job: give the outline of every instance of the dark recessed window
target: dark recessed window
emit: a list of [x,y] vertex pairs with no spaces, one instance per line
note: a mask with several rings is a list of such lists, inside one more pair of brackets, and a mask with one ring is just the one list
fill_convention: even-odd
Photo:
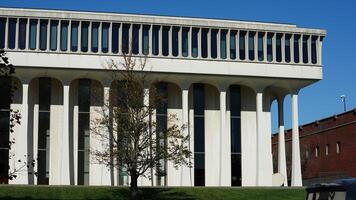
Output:
[[207,58],[208,54],[208,45],[207,47],[208,40],[208,35],[209,29],[202,29],[201,38],[201,54],[202,58]]
[[152,37],[152,54],[154,55],[158,55],[159,53],[159,38],[160,26],[155,25],[153,26]]
[[182,55],[183,57],[187,57],[188,55],[188,40],[189,28],[187,28],[183,27],[182,30]]
[[108,45],[109,43],[109,32],[110,24],[108,23],[102,23],[102,36],[101,40],[102,46],[101,44],[101,49],[103,53],[107,53],[109,49]]
[[134,26],[133,24],[132,33],[132,53],[136,55],[139,54],[139,37],[140,25],[135,24]]
[[179,32],[180,28],[178,27],[172,27],[172,55],[174,56],[178,56],[179,52],[179,47],[178,49],[179,43]]
[[19,49],[23,49],[22,50],[26,48],[26,33],[27,23],[27,19],[20,19],[19,22],[19,30],[18,41]]
[[4,18],[0,18],[0,49],[4,49],[5,47],[5,37],[6,23],[6,19]]
[[8,48],[11,49],[15,49],[16,28],[17,24],[17,19],[11,19],[13,18],[9,19],[8,36]]
[[48,20],[40,20],[40,50],[46,50],[47,48],[47,32]]
[[312,36],[311,45],[311,58],[312,64],[317,64],[317,43],[318,37],[316,36]]
[[226,59],[227,57],[227,51],[226,53],[227,49],[226,41],[227,31],[225,30],[220,30],[220,58],[222,59]]
[[192,57],[196,58],[197,56],[198,58],[198,38],[199,30],[198,28],[194,28],[193,27],[192,32],[191,45],[192,43],[191,49]]
[[299,51],[300,43],[299,45],[300,35],[294,35],[294,61],[295,63],[299,63],[300,62],[299,53],[300,53]]
[[38,131],[38,145],[37,172],[37,183],[42,184],[49,185],[49,164],[50,154],[49,150],[50,146],[50,116],[51,94],[51,78],[39,78],[39,89],[38,87],[39,95],[39,108]]
[[281,41],[282,43],[282,36],[284,35],[280,34],[277,34],[276,37],[276,60],[277,62],[281,62],[282,60],[282,46]]
[[239,36],[239,59],[241,60],[245,60],[246,56],[245,53],[246,55],[245,50],[245,41],[246,43],[245,38],[246,32],[242,31],[240,31]]
[[114,23],[113,22],[112,29],[112,53],[118,53],[119,49],[119,30],[120,24]]
[[248,47],[249,56],[249,60],[253,61],[255,59],[255,55],[254,51],[255,47],[254,48],[255,44],[254,38],[255,36],[255,32],[249,32]]
[[241,97],[240,86],[235,85],[231,85],[233,86],[230,86],[230,111],[231,115],[230,115],[231,137],[231,185],[234,186],[241,186],[241,114],[240,116],[241,110]]
[[193,84],[193,93],[194,115],[194,186],[204,186],[205,184],[205,141],[204,137],[205,131],[204,119],[205,101],[205,97],[204,84]]
[[169,54],[169,33],[170,27],[164,26],[162,28],[162,55],[164,56],[168,56]]
[[56,20],[51,20],[50,25],[50,50],[54,51],[57,50],[57,45],[58,25],[58,21]]
[[62,21],[61,24],[61,30],[60,47],[61,51],[67,51],[68,47],[67,48],[68,44],[68,21]]
[[259,61],[263,61],[264,59],[264,33],[258,33],[258,59]]
[[143,25],[142,42],[142,52],[144,55],[148,55],[149,53],[149,39],[150,41],[149,34],[150,26],[148,25]]
[[289,63],[291,60],[291,35],[287,35],[289,34],[285,35],[285,62]]
[[230,59],[236,59],[236,31],[230,31]]
[[216,29],[211,29],[211,38],[210,42],[211,46],[211,58],[215,58],[213,59],[217,58],[217,40],[218,30]]
[[91,32],[92,30],[91,41],[91,51],[94,52],[98,52],[98,42],[99,28],[100,24],[98,23],[92,23],[92,28]]
[[89,151],[90,145],[89,147],[90,141],[90,109],[91,89],[90,84],[91,86],[91,81],[87,79],[79,79],[78,96],[78,163],[78,167],[77,171],[78,175],[78,185],[89,185]]
[[81,29],[81,51],[83,52],[87,52],[88,50],[88,35],[89,23],[87,22],[82,22]]
[[273,60],[273,35],[275,34],[271,33],[268,33],[267,36],[267,61],[272,62]]
[[304,35],[302,39],[303,43],[302,42],[303,54],[303,63],[308,63],[308,44],[309,36]]
[[78,49],[78,27],[79,23],[74,21],[72,22],[71,23],[71,51],[76,52]]

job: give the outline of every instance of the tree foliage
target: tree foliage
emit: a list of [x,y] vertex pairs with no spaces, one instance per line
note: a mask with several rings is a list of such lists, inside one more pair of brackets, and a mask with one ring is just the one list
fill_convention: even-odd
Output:
[[157,176],[165,175],[165,171],[160,167],[162,160],[166,162],[169,161],[176,167],[184,165],[191,167],[189,159],[191,152],[188,145],[189,141],[189,135],[184,135],[183,130],[187,128],[187,124],[178,125],[177,115],[167,114],[167,128],[159,131],[156,127],[157,123],[152,117],[156,110],[167,104],[167,97],[161,94],[157,90],[154,86],[149,90],[146,89],[150,82],[150,72],[144,70],[146,65],[146,59],[136,59],[129,55],[123,55],[123,62],[118,64],[113,61],[110,62],[108,69],[110,74],[115,81],[111,90],[110,105],[104,105],[102,110],[103,116],[99,120],[95,121],[92,132],[99,136],[105,147],[103,150],[92,149],[92,153],[99,162],[118,169],[125,168],[131,180],[131,185],[132,199],[137,199],[137,180],[140,176],[151,178],[149,174],[150,169],[155,168]]

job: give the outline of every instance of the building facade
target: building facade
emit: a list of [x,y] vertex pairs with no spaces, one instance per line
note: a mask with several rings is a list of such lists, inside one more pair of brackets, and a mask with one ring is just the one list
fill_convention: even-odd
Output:
[[[303,185],[309,185],[319,183],[332,182],[337,179],[348,178],[356,178],[356,155],[356,141],[355,137],[356,131],[356,109],[354,109],[349,111],[322,119],[300,126],[301,167],[302,171]],[[286,141],[287,163],[289,169],[291,162],[291,130],[287,130],[285,134]],[[274,135],[272,138],[272,148],[274,160],[277,160],[278,135]],[[275,166],[275,171],[277,171],[277,166]]]
[[[185,134],[191,135],[190,149],[193,153],[193,167],[175,169],[171,163],[165,162],[167,173],[166,177],[153,177],[152,181],[142,178],[139,185],[198,186],[272,186],[271,118],[270,105],[276,98],[282,108],[285,95],[292,95],[293,147],[292,186],[302,185],[301,176],[298,129],[298,91],[322,78],[322,43],[326,33],[324,30],[301,28],[296,25],[211,19],[106,13],[0,8],[0,48],[6,50],[11,62],[17,67],[16,74],[11,81],[21,86],[16,92],[14,102],[10,105],[2,105],[3,119],[6,123],[9,108],[21,110],[22,124],[15,127],[15,133],[9,136],[5,125],[2,129],[3,137],[17,140],[10,151],[3,144],[2,157],[14,152],[16,156],[4,164],[15,169],[17,157],[26,155],[29,160],[34,159],[39,163],[35,167],[24,170],[11,183],[65,185],[87,184],[92,185],[112,185],[127,184],[130,177],[92,161],[88,148],[101,148],[101,143],[91,134],[89,121],[97,117],[96,109],[102,106],[115,89],[113,80],[104,66],[110,61],[121,62],[125,53],[131,53],[136,58],[147,57],[145,70],[149,70],[151,82],[144,90],[148,90],[157,82],[168,97],[168,106],[156,116],[163,119],[169,113],[176,114],[182,124],[190,124]],[[280,131],[284,133],[283,112],[280,108]],[[280,173],[286,175],[286,162],[282,158]],[[284,146],[280,146],[280,151],[284,152]],[[6,170],[2,169],[1,173],[6,175]]]

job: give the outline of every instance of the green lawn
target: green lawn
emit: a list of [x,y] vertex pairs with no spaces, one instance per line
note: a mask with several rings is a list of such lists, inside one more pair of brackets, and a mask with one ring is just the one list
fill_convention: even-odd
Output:
[[[142,199],[162,200],[166,199],[197,200],[203,200],[208,199],[217,200],[221,199],[226,200],[283,200],[303,200],[305,193],[303,188],[258,188],[254,187],[248,188],[217,188],[213,187],[197,188],[189,188],[185,187],[177,188],[170,187],[166,188],[155,187],[153,188],[147,187],[145,188],[140,188]],[[129,191],[128,187],[105,187],[69,186],[22,186],[4,185],[0,187],[0,200],[15,199],[23,200],[42,199],[101,199],[99,200],[115,199],[119,200],[124,199],[128,199]]]

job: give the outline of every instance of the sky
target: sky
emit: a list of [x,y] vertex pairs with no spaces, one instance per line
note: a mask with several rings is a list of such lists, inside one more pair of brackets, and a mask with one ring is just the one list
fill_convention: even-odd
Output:
[[[325,29],[327,32],[323,45],[323,80],[320,81],[301,90],[299,94],[299,121],[300,125],[343,112],[343,104],[339,95],[346,95],[347,111],[356,107],[356,1],[352,0],[340,0],[336,1],[326,0],[296,0],[292,1],[280,0],[267,1],[257,0],[226,0],[222,1],[202,0],[109,0],[0,0],[0,7],[44,8],[55,9],[114,12],[123,13],[152,14],[160,15],[179,16],[200,17],[243,20],[295,24],[300,27]],[[291,126],[291,105],[290,96],[285,99],[285,123],[287,128]],[[272,103],[272,127],[273,131],[277,131],[277,103]]]

